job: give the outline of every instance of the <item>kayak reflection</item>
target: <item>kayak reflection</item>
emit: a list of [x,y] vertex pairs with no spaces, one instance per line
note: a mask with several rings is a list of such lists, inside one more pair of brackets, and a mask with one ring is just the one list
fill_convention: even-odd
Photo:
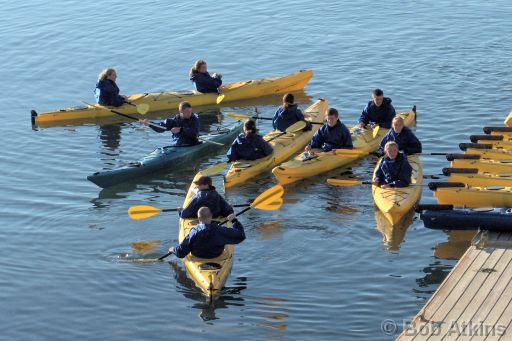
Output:
[[471,242],[477,232],[476,230],[465,231],[457,230],[449,230],[448,233],[448,241],[439,243],[435,246],[435,250],[434,255],[438,258],[450,260],[459,260],[462,256],[471,245]]
[[400,249],[400,245],[404,239],[408,228],[412,224],[415,214],[414,210],[412,209],[407,212],[398,223],[392,225],[389,221],[379,209],[376,206],[374,212],[375,212],[376,228],[383,236],[383,243],[388,251],[397,251]]

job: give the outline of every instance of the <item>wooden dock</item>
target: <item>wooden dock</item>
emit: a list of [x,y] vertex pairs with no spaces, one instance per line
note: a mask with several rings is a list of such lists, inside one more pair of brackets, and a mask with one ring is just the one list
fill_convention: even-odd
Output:
[[482,232],[477,235],[476,240],[469,248],[423,308],[408,325],[404,326],[404,331],[396,340],[512,340],[512,233],[492,233]]

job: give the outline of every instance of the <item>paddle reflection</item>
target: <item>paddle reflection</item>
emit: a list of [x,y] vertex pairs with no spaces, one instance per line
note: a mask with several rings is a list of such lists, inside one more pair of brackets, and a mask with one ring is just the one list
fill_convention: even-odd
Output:
[[196,309],[200,310],[199,317],[204,321],[211,321],[219,318],[215,314],[216,309],[224,309],[230,306],[244,306],[244,299],[240,296],[241,291],[247,288],[247,277],[237,277],[234,282],[232,287],[224,287],[218,297],[211,301],[201,293],[200,289],[196,287],[195,283],[187,276],[186,271],[175,261],[170,261],[169,263],[175,278],[179,285],[177,285],[177,290],[182,293],[185,297],[197,302],[191,306]]
[[286,321],[289,317],[289,310],[283,306],[287,303],[287,300],[285,299],[274,297],[262,297],[258,303],[259,313],[263,316],[263,321],[259,324],[263,327],[268,328],[279,331],[283,331],[287,330],[287,325]]
[[383,243],[388,251],[398,251],[400,248],[400,246],[404,239],[408,228],[413,222],[415,215],[415,213],[413,209],[406,213],[403,217],[399,222],[395,224],[391,224],[381,211],[376,207],[374,211],[375,213],[376,228],[383,236]]
[[278,239],[282,237],[282,227],[280,222],[276,221],[271,221],[273,222],[267,222],[260,224],[256,224],[255,228],[259,235],[262,240],[269,240]]

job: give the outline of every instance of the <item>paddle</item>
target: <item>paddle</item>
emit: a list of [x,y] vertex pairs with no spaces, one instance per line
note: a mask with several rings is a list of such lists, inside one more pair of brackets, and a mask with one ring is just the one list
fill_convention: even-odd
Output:
[[[267,142],[271,142],[279,137],[284,135],[288,133],[295,133],[302,130],[306,127],[306,123],[303,121],[298,121],[286,129],[286,131],[278,134],[267,140]],[[226,161],[226,162],[217,163],[217,164],[203,171],[207,174],[211,176],[223,171],[226,166],[230,163],[230,161]]]
[[[244,209],[235,215],[238,217],[252,208],[262,209],[268,209],[268,207],[272,207],[272,210],[276,210],[280,208],[283,202],[282,197],[284,193],[284,189],[281,185],[276,185],[261,193],[250,205],[250,206]],[[166,254],[158,258],[158,260],[162,260],[172,254],[172,252],[167,252]],[[226,220],[222,222],[219,224],[222,225],[228,222],[228,220]]]
[[[144,104],[140,104],[136,105],[138,111],[141,115],[145,115],[149,109],[149,105],[142,103]],[[126,114],[120,112],[112,109],[106,108],[108,109],[112,112],[119,115],[133,120],[142,122],[142,120],[133,116]],[[207,139],[203,139],[199,137],[198,136],[198,140],[222,146],[224,146],[224,144],[215,141],[211,141]],[[163,127],[154,123],[150,121],[147,125],[152,126],[158,129],[163,129]],[[84,104],[95,107],[100,108],[105,108],[99,105],[93,104],[92,104],[82,101]],[[139,106],[140,108],[142,110],[139,110]]]
[[[339,179],[329,178],[331,179],[327,179],[327,183],[331,185],[340,186],[350,186],[367,185],[371,185],[374,183],[371,181],[365,181],[354,179]],[[406,187],[412,186],[416,186],[427,187],[427,185],[416,185],[412,184]]]
[[[232,113],[227,113],[226,116],[231,118],[242,119],[250,119],[269,120],[273,120],[273,118],[267,117],[254,116],[242,114]],[[323,122],[312,122],[308,121],[309,123],[318,125],[322,125],[325,123]]]
[[216,103],[217,104],[219,104],[224,100],[225,96],[224,94],[220,94],[217,96]]

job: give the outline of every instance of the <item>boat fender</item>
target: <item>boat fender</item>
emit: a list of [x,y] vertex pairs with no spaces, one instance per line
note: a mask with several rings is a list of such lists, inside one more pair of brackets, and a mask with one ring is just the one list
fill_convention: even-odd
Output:
[[481,156],[477,154],[448,154],[447,153],[446,158],[448,161],[452,161],[458,159],[465,159],[476,160],[481,159]]
[[484,127],[483,129],[484,133],[489,134],[490,134],[493,132],[512,132],[512,127]]
[[470,138],[471,142],[476,143],[478,143],[478,141],[484,141],[482,140],[489,141],[501,141],[505,138],[504,137],[503,135],[471,135]]
[[460,143],[459,146],[460,149],[464,151],[470,148],[477,149],[482,149],[489,150],[493,148],[493,146],[492,144],[488,144],[470,143]]
[[435,211],[446,210],[451,210],[455,207],[452,205],[444,204],[446,205],[440,204],[416,204],[414,207],[415,212],[420,213],[425,210],[431,210]]
[[435,191],[439,188],[450,188],[465,187],[467,186],[463,183],[457,182],[430,182],[428,185],[429,189],[433,191]]
[[443,175],[448,176],[452,174],[476,174],[478,173],[478,169],[476,168],[455,168],[445,167],[447,168],[443,168],[442,171]]

